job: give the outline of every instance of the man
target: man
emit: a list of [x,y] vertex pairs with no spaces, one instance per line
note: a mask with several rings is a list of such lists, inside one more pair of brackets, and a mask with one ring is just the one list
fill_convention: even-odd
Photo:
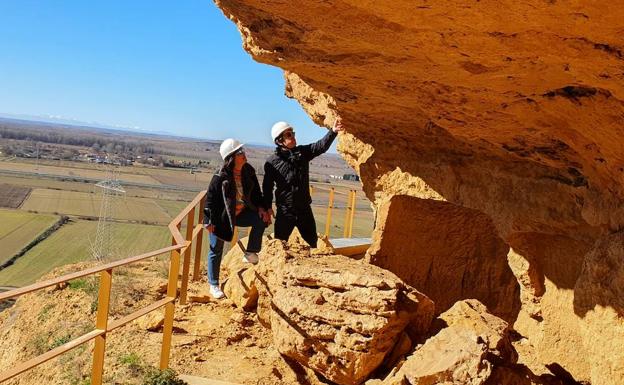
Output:
[[295,227],[297,227],[304,240],[314,249],[317,245],[316,225],[311,206],[311,197],[309,191],[309,162],[316,157],[326,152],[329,148],[339,132],[344,130],[341,122],[337,120],[332,129],[320,140],[311,144],[298,146],[292,126],[285,122],[278,122],[273,125],[271,132],[272,138],[276,146],[275,153],[268,158],[264,166],[265,173],[263,183],[264,205],[268,210],[263,221],[268,222],[273,214],[272,208],[273,190],[275,186],[276,208],[274,234],[277,239],[284,240],[288,239]]

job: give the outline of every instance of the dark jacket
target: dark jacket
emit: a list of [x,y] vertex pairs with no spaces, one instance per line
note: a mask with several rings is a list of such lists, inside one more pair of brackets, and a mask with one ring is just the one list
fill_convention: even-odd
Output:
[[[220,172],[214,175],[208,187],[204,212],[204,224],[211,224],[215,226],[215,235],[219,238],[225,241],[231,241],[233,237],[233,230],[236,225],[236,217],[235,213],[236,205],[236,185],[233,174],[227,170],[221,169]],[[243,198],[245,206],[255,211],[260,207],[264,208],[264,203],[255,170],[250,164],[246,163],[242,166],[241,175],[241,180],[243,188]]]
[[316,157],[324,153],[329,149],[337,134],[330,130],[323,138],[312,144],[297,146],[291,150],[281,147],[277,147],[274,154],[269,157],[265,163],[264,168],[265,173],[263,183],[264,207],[271,208],[273,197],[273,190],[274,186],[277,210],[277,214],[295,215],[308,209],[311,202],[309,190],[309,162]]

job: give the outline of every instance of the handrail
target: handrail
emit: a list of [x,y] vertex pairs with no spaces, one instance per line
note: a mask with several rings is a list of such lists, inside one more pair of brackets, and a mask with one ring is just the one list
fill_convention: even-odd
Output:
[[109,324],[107,328],[107,332],[109,332],[127,324],[128,323],[134,320],[174,301],[174,298],[167,297],[145,307],[122,318],[113,321]]
[[[185,264],[183,282],[188,282],[189,269],[187,264],[190,259],[191,245],[195,239],[201,239],[203,228],[200,221],[203,217],[203,204],[205,200],[206,191],[202,191],[169,223],[168,228],[172,237],[172,245],[163,248],[91,268],[57,277],[0,293],[0,301],[17,297],[79,278],[100,273],[100,281],[98,297],[98,308],[95,329],[62,345],[18,365],[0,374],[0,382],[5,381],[48,361],[57,356],[95,339],[95,347],[93,351],[92,385],[102,385],[106,338],[106,334],[140,317],[165,306],[165,321],[163,331],[163,338],[160,367],[164,369],[168,367],[175,303],[178,298],[178,279],[180,260],[180,255],[185,255]],[[166,297],[119,319],[108,322],[111,284],[113,269],[166,253],[171,253],[167,293]],[[181,222],[187,217],[187,236],[185,239],[180,232]],[[200,259],[196,255],[194,270],[198,272]],[[198,223],[194,224],[194,214],[199,205]],[[201,247],[197,247],[196,253],[201,253]]]
[[[93,351],[93,361],[91,381],[92,385],[102,385],[106,340],[106,334],[164,306],[165,312],[161,350],[160,369],[168,368],[172,337],[175,307],[177,299],[183,305],[186,300],[192,250],[195,241],[195,254],[193,270],[193,280],[199,280],[203,233],[203,208],[206,197],[206,191],[202,191],[167,225],[172,237],[172,245],[167,247],[79,271],[0,293],[0,301],[17,297],[79,278],[100,273],[100,280],[95,330],[20,364],[0,374],[0,382],[10,379],[76,347],[95,339],[95,347]],[[119,319],[109,321],[109,312],[110,294],[114,269],[123,266],[166,253],[171,253],[166,297]],[[351,237],[355,207],[355,191],[349,191],[345,217],[345,234]],[[330,196],[327,209],[326,234],[329,235],[335,188],[331,187],[329,191]],[[180,232],[181,226],[186,217],[186,237]],[[178,292],[178,278],[182,266],[181,288]],[[314,191],[311,186],[311,196]],[[198,215],[194,215],[197,209]]]
[[126,265],[175,250],[180,250],[183,246],[178,245],[174,245],[139,255],[112,262],[107,264],[83,270],[47,280],[1,293],[0,294],[0,301],[16,297],[52,286],[67,282],[72,280],[90,275],[103,271]]
[[103,335],[106,331],[96,329],[75,339],[55,348],[16,367],[0,374],[0,382],[3,382],[37,366],[54,358],[78,346],[88,342],[99,336]]

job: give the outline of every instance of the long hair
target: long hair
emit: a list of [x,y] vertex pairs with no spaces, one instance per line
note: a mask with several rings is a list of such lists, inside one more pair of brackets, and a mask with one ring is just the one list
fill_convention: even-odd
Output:
[[225,173],[232,176],[233,172],[235,163],[235,158],[234,154],[231,154],[227,157],[226,157],[223,163],[221,170],[222,173]]

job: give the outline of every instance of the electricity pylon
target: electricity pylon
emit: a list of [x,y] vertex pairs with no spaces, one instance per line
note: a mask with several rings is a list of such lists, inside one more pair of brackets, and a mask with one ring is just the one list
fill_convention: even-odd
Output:
[[112,256],[112,247],[113,245],[111,221],[113,217],[115,207],[119,197],[125,193],[114,171],[112,169],[107,172],[107,178],[95,185],[101,189],[101,200],[100,213],[97,227],[95,240],[91,245],[93,259],[100,261],[104,260]]

